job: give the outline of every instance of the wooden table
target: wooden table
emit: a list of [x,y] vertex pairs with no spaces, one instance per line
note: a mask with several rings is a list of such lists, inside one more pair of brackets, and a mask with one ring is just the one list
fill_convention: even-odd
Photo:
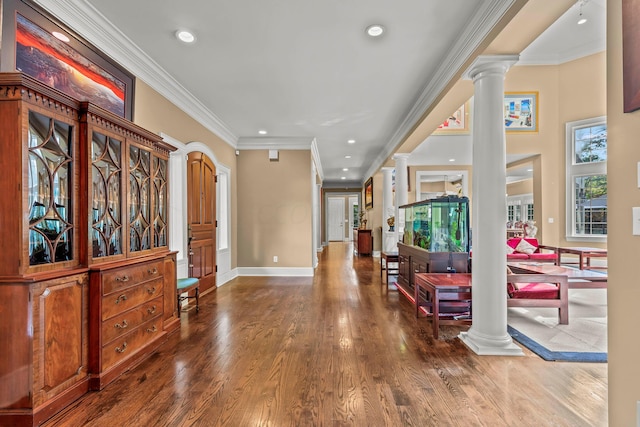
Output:
[[556,249],[558,256],[558,261],[560,264],[561,258],[562,253],[578,255],[579,260],[578,265],[581,270],[585,268],[591,268],[591,258],[595,258],[598,257],[603,258],[607,257],[607,250],[603,249],[587,247],[559,247]]
[[[381,252],[381,270],[380,274],[382,279],[383,274],[383,270],[386,271],[386,283],[389,284],[389,275],[395,273],[396,276],[399,272],[399,264],[394,268],[389,268],[389,263],[399,263],[399,255],[397,251],[392,252]],[[382,260],[384,260],[384,268],[383,265]]]
[[506,264],[515,273],[530,273],[543,274],[564,275],[568,277],[569,289],[600,288],[607,288],[608,274],[603,271],[595,271],[564,267],[547,263],[525,262],[510,262]]
[[[415,273],[415,296],[416,316],[419,316],[421,307],[429,307],[432,315],[433,337],[438,339],[439,324],[468,324],[472,321],[470,317],[458,318],[455,316],[445,318],[441,318],[441,303],[453,303],[465,301],[470,305],[471,293],[472,277],[470,273]],[[427,299],[421,298],[421,289],[427,293]]]

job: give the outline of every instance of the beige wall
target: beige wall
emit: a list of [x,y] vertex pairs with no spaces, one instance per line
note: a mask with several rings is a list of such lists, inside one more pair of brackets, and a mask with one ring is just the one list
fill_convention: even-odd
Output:
[[525,180],[516,182],[507,185],[507,196],[513,196],[529,194],[533,193],[533,179],[527,179]]
[[216,160],[229,168],[231,172],[230,180],[231,186],[230,192],[231,204],[231,240],[230,245],[231,251],[231,268],[237,268],[237,221],[234,215],[237,211],[237,183],[235,149],[222,140],[216,135],[200,124],[146,84],[140,80],[136,80],[136,87],[134,113],[134,122],[145,129],[157,133],[164,133],[184,143],[195,142],[200,142],[210,147],[216,156]]
[[607,5],[607,88],[608,153],[608,187],[609,191],[608,262],[609,269],[608,308],[609,425],[614,426],[636,426],[636,406],[640,398],[640,342],[638,338],[638,302],[640,298],[640,288],[638,284],[636,267],[640,250],[640,237],[632,235],[632,207],[640,205],[640,191],[637,184],[637,164],[640,159],[640,144],[636,141],[640,131],[640,111],[625,114],[622,109],[623,103],[621,21],[621,0],[608,0]]
[[[533,161],[534,175],[533,189],[535,205],[535,218],[538,224],[540,240],[548,245],[575,246],[575,242],[566,242],[565,237],[565,202],[566,198],[565,183],[565,122],[596,117],[606,115],[606,53],[600,53],[556,66],[515,66],[507,73],[505,81],[505,92],[538,92],[539,131],[535,133],[507,133],[507,154],[530,154],[541,155]],[[604,243],[589,243],[589,246],[606,247]]]
[[[267,150],[243,150],[237,158],[238,194],[238,267],[312,267],[312,158],[309,150],[279,150],[279,161],[269,161]],[[278,256],[278,263],[273,263],[273,256]]]

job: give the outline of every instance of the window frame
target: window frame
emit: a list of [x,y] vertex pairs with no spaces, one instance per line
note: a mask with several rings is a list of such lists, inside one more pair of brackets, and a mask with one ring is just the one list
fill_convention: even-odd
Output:
[[575,163],[575,143],[574,139],[575,131],[580,128],[591,127],[601,125],[607,125],[606,116],[600,116],[566,123],[565,128],[565,146],[566,150],[565,167],[566,172],[565,183],[566,188],[565,207],[565,237],[566,241],[582,242],[607,242],[607,234],[598,235],[592,234],[576,234],[574,209],[575,203],[575,179],[578,177],[602,175],[607,175],[607,161],[584,163]]

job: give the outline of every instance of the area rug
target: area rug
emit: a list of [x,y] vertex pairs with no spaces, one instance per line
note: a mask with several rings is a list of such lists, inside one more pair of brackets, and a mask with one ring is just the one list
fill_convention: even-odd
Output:
[[540,356],[543,360],[558,361],[589,362],[607,362],[607,289],[569,289],[569,325],[558,325],[558,314],[557,309],[549,308],[528,308],[520,307],[508,308],[508,330],[513,339]]

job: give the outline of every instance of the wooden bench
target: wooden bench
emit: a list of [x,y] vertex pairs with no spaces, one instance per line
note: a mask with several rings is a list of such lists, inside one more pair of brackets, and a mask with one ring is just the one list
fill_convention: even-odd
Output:
[[[181,278],[177,280],[177,301],[178,313],[181,309],[181,302],[187,299],[191,298],[195,298],[196,304],[196,311],[199,311],[199,278]],[[192,291],[196,291],[192,297],[189,293]],[[183,296],[184,292],[187,296]]]
[[507,300],[507,307],[544,307],[559,308],[559,324],[568,324],[568,292],[569,286],[567,276],[563,275],[539,274],[507,274],[507,284],[509,297]]

